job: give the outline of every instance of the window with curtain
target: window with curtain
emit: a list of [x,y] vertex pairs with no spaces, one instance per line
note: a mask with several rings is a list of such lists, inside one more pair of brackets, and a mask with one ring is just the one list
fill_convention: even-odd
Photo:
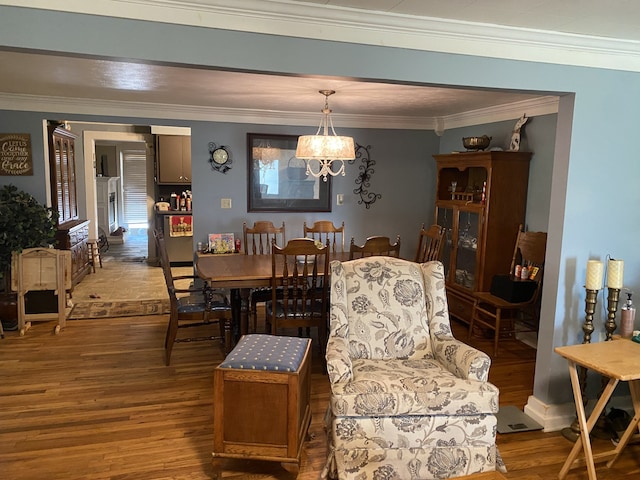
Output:
[[123,196],[123,211],[124,223],[129,228],[148,228],[147,207],[146,176],[146,153],[144,149],[128,149],[122,151],[122,174]]

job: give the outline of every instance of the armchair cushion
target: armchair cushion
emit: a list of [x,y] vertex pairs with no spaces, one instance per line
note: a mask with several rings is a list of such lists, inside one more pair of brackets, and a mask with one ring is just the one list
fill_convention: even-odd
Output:
[[[419,265],[390,257],[368,257],[368,261],[355,261],[342,264],[349,286],[348,290],[341,285],[335,285],[338,292],[334,300],[344,305],[346,314],[350,319],[347,332],[350,357],[355,358],[388,359],[401,358],[432,358],[431,341],[428,334],[427,315],[423,280]],[[333,296],[334,284],[331,290]]]
[[446,370],[436,361],[428,359],[403,359],[389,360],[353,359],[353,377],[351,382],[334,385],[332,389],[331,408],[336,415],[369,417],[374,416],[435,415],[455,415],[494,414],[498,411],[498,388],[487,382],[476,382],[463,379]]

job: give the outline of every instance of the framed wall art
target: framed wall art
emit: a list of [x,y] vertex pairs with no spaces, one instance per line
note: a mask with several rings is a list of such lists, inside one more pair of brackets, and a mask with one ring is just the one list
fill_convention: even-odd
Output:
[[298,136],[292,135],[257,134],[247,133],[247,157],[248,165],[247,174],[248,212],[274,211],[327,212],[331,211],[331,178],[325,180],[306,174],[306,162],[295,157]]

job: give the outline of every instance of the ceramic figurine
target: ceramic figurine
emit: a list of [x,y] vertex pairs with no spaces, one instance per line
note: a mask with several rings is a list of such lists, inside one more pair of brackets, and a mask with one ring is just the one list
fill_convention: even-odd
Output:
[[511,151],[519,151],[520,147],[520,138],[521,136],[520,131],[529,118],[524,114],[517,122],[512,133],[511,141],[509,149]]

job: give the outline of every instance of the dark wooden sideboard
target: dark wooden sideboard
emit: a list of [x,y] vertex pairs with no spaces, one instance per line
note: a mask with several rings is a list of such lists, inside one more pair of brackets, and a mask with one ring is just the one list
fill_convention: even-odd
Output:
[[72,276],[72,285],[74,286],[79,283],[90,270],[91,266],[90,261],[90,255],[88,239],[89,239],[89,220],[74,220],[59,226],[56,234],[56,238],[59,249],[67,250],[71,250]]

